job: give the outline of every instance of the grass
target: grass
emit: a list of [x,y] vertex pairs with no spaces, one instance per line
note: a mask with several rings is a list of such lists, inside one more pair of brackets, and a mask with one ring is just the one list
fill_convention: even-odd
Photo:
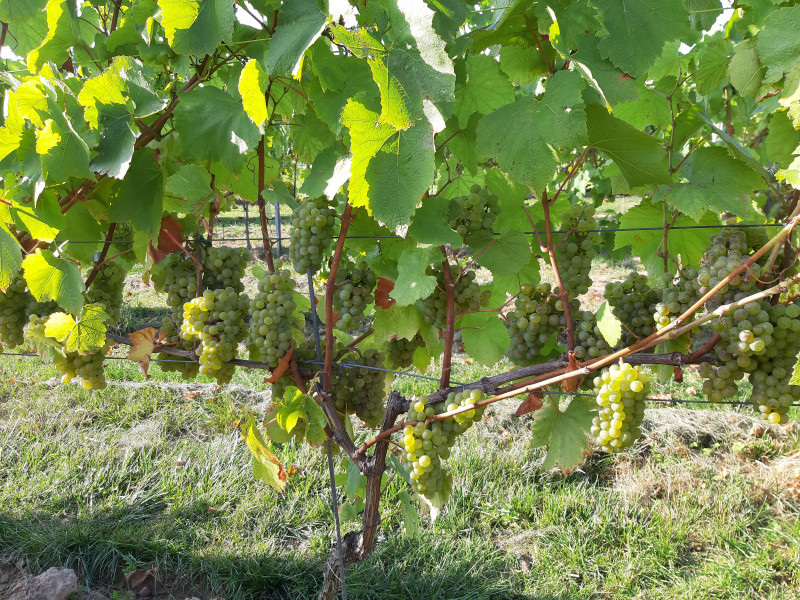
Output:
[[[513,406],[494,410],[459,442],[451,462],[456,484],[450,504],[434,523],[427,521],[417,535],[404,534],[397,496],[404,485],[399,477],[390,478],[382,511],[382,540],[372,558],[348,570],[349,598],[796,598],[800,580],[800,503],[786,495],[775,468],[800,446],[796,433],[769,428],[764,435],[693,447],[678,438],[649,437],[634,455],[590,460],[582,470],[567,476],[539,472],[543,451],[531,445],[528,417],[512,418]],[[82,584],[90,588],[112,585],[122,572],[157,565],[161,573],[177,574],[185,589],[204,598],[312,598],[320,583],[320,565],[329,550],[332,530],[323,457],[320,451],[290,443],[277,449],[285,464],[299,467],[281,496],[252,478],[249,453],[238,440],[234,419],[263,413],[269,394],[238,373],[236,385],[218,391],[213,384],[185,386],[153,369],[155,382],[147,383],[123,361],[111,363],[117,383],[92,395],[73,385],[52,384],[49,370],[30,366],[37,361],[22,358],[4,361],[0,370],[0,554],[24,559],[32,572],[57,564],[77,568]],[[657,407],[647,414],[656,421],[688,412]],[[474,368],[459,363],[457,377],[475,377]],[[423,383],[402,384],[405,393],[419,392]],[[726,419],[747,417],[703,411]]]
[[[348,597],[358,599],[681,599],[800,599],[800,435],[795,427],[755,427],[751,408],[709,407],[700,411],[654,405],[647,413],[648,432],[632,453],[616,457],[595,457],[569,476],[539,470],[545,453],[531,441],[530,417],[513,418],[514,402],[490,408],[485,419],[459,440],[450,461],[455,483],[451,501],[435,522],[424,516],[419,532],[405,533],[399,494],[407,487],[397,474],[389,476],[382,506],[380,543],[371,558],[348,569]],[[298,467],[281,496],[253,478],[249,451],[239,440],[234,422],[249,415],[262,416],[270,396],[261,372],[239,369],[231,386],[221,389],[205,378],[188,384],[152,365],[149,380],[118,350],[108,364],[109,389],[93,393],[58,382],[57,371],[31,358],[4,357],[0,367],[0,558],[23,562],[31,573],[56,565],[76,568],[81,584],[88,589],[118,587],[123,573],[156,565],[174,598],[315,598],[333,534],[325,460],[319,450],[291,442],[275,449],[284,465]],[[159,325],[159,297],[132,272],[123,330]],[[688,370],[683,383],[658,384],[652,396],[694,399],[701,384],[695,373]],[[597,291],[607,279],[619,277],[620,267],[598,258],[595,288],[585,298],[589,305],[599,304]],[[487,374],[486,370],[459,359],[452,379],[467,382]],[[436,385],[422,380],[398,378],[395,385],[405,394],[422,394]],[[242,225],[233,218],[224,224],[229,238],[233,229]],[[743,385],[739,399],[746,401],[749,390]],[[359,524],[347,522],[345,532]]]

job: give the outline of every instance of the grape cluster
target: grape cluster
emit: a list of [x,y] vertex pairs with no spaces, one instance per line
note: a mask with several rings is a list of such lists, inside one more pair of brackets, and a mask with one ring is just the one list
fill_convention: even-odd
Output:
[[[697,273],[698,294],[703,295],[727,277],[748,258],[750,250],[747,233],[743,230],[730,228],[725,229],[711,240],[711,244],[704,254],[703,261],[703,266]],[[708,308],[713,309],[722,304],[727,303],[734,299],[737,293],[753,293],[757,280],[761,273],[761,267],[757,263],[750,266],[748,271],[739,274],[729,282],[716,294],[705,303]]]
[[800,304],[796,301],[786,305],[778,304],[770,307],[770,321],[774,326],[771,343],[767,343],[765,351],[755,357],[758,366],[749,377],[753,386],[752,401],[763,417],[771,423],[785,423],[788,419],[788,409],[794,403],[800,401],[800,386],[790,384],[797,355],[800,351]]
[[229,383],[236,368],[228,362],[236,357],[239,342],[243,340],[246,333],[244,318],[250,301],[246,294],[239,294],[233,288],[229,287],[222,290],[206,290],[203,295],[185,304],[180,336],[185,340],[191,342],[200,341],[199,372],[204,375],[215,378],[220,383]]
[[575,324],[575,343],[574,352],[575,356],[578,360],[591,359],[601,356],[610,352],[611,348],[600,331],[595,314],[589,311],[579,310],[572,314]]
[[638,340],[646,337],[653,332],[653,320],[652,316],[659,300],[659,293],[648,285],[646,275],[630,272],[623,281],[610,282],[605,286],[604,297],[612,308],[613,313],[623,325],[622,345],[628,346]]
[[465,243],[469,243],[470,238],[476,233],[483,232],[493,236],[493,225],[499,213],[498,197],[479,185],[475,184],[471,186],[469,195],[455,198],[454,200],[458,208],[458,215],[450,221],[449,226],[462,236]]
[[715,364],[706,362],[701,364],[699,371],[704,380],[702,388],[710,401],[716,402],[737,396],[738,382],[748,375],[753,387],[751,399],[764,418],[773,423],[786,422],[789,407],[800,398],[800,386],[790,385],[795,358],[800,349],[800,304],[794,302],[786,305],[778,304],[773,306],[764,300],[745,305],[722,317],[712,327],[721,334],[722,340],[714,349]]
[[675,276],[668,274],[664,276],[663,289],[661,301],[656,304],[653,314],[653,320],[658,328],[663,328],[671,323],[699,299],[699,292],[702,284],[697,270],[691,269],[683,269]]
[[383,402],[386,391],[386,383],[387,373],[383,371],[384,365],[383,357],[377,350],[369,349],[359,355],[343,362],[357,365],[361,367],[336,367],[336,373],[332,387],[332,397],[334,405],[338,411],[344,414],[354,413],[365,423],[372,428],[380,425],[384,415],[385,409]]
[[203,260],[203,270],[202,285],[204,289],[214,290],[232,288],[235,292],[240,293],[244,290],[243,279],[248,262],[252,259],[252,254],[244,248],[233,248],[223,246],[208,248]]
[[[69,383],[76,377],[80,379],[80,385],[87,390],[104,390],[107,386],[103,364],[111,346],[107,342],[106,345],[84,354],[62,350],[51,353],[54,364],[62,375],[62,383]],[[44,338],[45,334],[46,323],[49,317],[31,314],[25,327],[25,335],[32,341]]]
[[406,452],[405,458],[411,469],[410,474],[414,491],[426,497],[437,507],[443,506],[452,491],[452,477],[443,466],[442,461],[448,459],[457,436],[465,432],[482,417],[485,407],[474,408],[439,421],[426,424],[426,420],[438,414],[451,411],[475,403],[483,398],[483,393],[475,389],[457,393],[448,394],[445,408],[429,405],[427,396],[418,397],[408,410],[407,421],[417,421],[417,425],[406,425],[403,430],[404,434],[403,443]]
[[183,305],[197,295],[197,271],[194,262],[181,252],[170,254],[154,268],[152,278],[156,291],[167,294],[166,303],[172,310],[173,314],[179,322],[183,309]]
[[387,364],[391,369],[406,368],[412,365],[414,354],[417,348],[426,346],[421,334],[417,333],[411,340],[401,337],[394,338],[388,342],[387,359]]
[[573,298],[587,292],[592,283],[589,276],[592,260],[595,255],[595,248],[600,242],[599,234],[589,230],[594,230],[597,225],[594,215],[595,211],[594,206],[577,204],[570,207],[569,211],[561,214],[562,228],[572,232],[566,238],[559,240],[555,249],[555,255],[563,284],[569,295]]
[[[195,361],[188,359],[165,353],[157,353],[156,358],[159,362],[159,368],[165,372],[179,372],[184,380],[194,379],[199,374],[199,365]],[[180,327],[172,317],[167,316],[162,321],[161,334],[165,336],[164,343],[169,344],[178,349],[192,351],[194,347],[194,343],[180,338]]]
[[[555,333],[567,325],[562,302],[553,292],[549,283],[540,283],[535,286],[523,284],[515,301],[515,309],[507,314],[511,342],[509,355],[512,360],[521,364],[532,364],[538,361],[542,348],[548,344]],[[574,299],[570,307],[576,312],[579,308],[579,304]]]
[[[453,289],[453,294],[455,305],[455,315],[465,312],[479,310],[483,297],[480,287],[476,281],[476,273],[470,270],[462,272],[459,277],[457,267],[451,266],[451,276],[454,284]],[[437,328],[445,329],[447,320],[447,303],[446,288],[443,270],[439,268],[428,267],[425,273],[436,277],[437,285],[432,294],[424,300],[425,316],[425,321]]]
[[127,271],[122,264],[112,261],[101,267],[91,284],[86,296],[88,302],[102,304],[106,313],[109,317],[107,324],[115,324],[120,320],[125,280]]
[[23,343],[24,339],[23,331],[29,316],[36,305],[34,298],[27,290],[27,285],[21,273],[12,280],[5,292],[0,291],[0,350],[4,347],[13,348]]
[[[111,252],[115,255],[128,251],[133,249],[133,228],[131,224],[126,222],[118,222],[115,226],[112,238]],[[132,252],[129,252],[120,258],[127,260],[133,260]]]
[[287,353],[292,338],[291,334],[292,316],[296,307],[293,297],[295,282],[287,269],[281,269],[267,274],[258,282],[258,292],[249,302],[250,326],[248,344],[251,359],[263,361],[273,368],[277,366],[280,359]]
[[337,288],[333,296],[334,308],[338,314],[337,328],[347,331],[358,329],[361,323],[366,306],[374,301],[374,294],[377,278],[373,271],[369,270],[366,263],[362,261],[358,266],[348,265],[340,268],[336,278]]
[[299,201],[292,214],[291,221],[290,243],[289,254],[294,270],[300,273],[305,273],[310,268],[313,274],[322,267],[324,253],[330,244],[333,236],[335,220],[335,212],[330,201],[324,195],[315,199],[309,198]]
[[639,367],[622,362],[603,369],[599,376],[594,378],[594,391],[599,409],[598,416],[594,417],[590,432],[596,443],[604,452],[617,452],[632,445],[641,435],[641,425],[644,413],[644,401],[650,389],[649,376]]

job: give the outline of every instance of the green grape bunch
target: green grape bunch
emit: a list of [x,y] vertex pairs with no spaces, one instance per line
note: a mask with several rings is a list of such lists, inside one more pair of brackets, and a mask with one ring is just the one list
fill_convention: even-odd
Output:
[[457,209],[457,216],[450,221],[449,226],[458,233],[467,244],[475,234],[482,233],[493,235],[493,226],[499,213],[499,202],[498,197],[479,185],[475,184],[470,187],[470,193],[466,196],[458,197],[454,199]]
[[102,266],[98,271],[87,292],[86,297],[88,302],[102,304],[106,313],[109,317],[107,324],[116,324],[120,319],[124,288],[127,271],[123,263],[112,261]]
[[604,297],[612,308],[613,313],[623,325],[622,345],[628,346],[650,335],[654,330],[652,316],[659,301],[659,293],[648,285],[646,275],[630,272],[623,281],[610,282],[605,286]]
[[[479,309],[484,298],[482,291],[476,280],[476,273],[471,270],[465,270],[459,274],[458,269],[451,265],[451,277],[453,281],[453,295],[455,306],[455,316],[467,312],[475,311]],[[447,321],[447,295],[445,291],[446,287],[443,270],[439,268],[427,267],[426,274],[436,276],[437,285],[432,294],[424,300],[424,306],[426,313],[424,318],[426,322],[439,329],[445,329]]]
[[593,420],[590,432],[596,444],[605,452],[617,452],[632,445],[641,435],[641,424],[643,419],[645,400],[650,388],[649,376],[640,367],[621,362],[603,369],[600,374],[594,378],[594,391],[598,408],[598,414]]
[[277,367],[280,360],[288,351],[292,338],[292,319],[296,306],[293,295],[296,284],[288,269],[279,269],[272,273],[268,273],[258,282],[258,292],[249,302],[250,325],[247,344],[251,359],[263,361],[272,368]]
[[153,268],[152,280],[156,291],[166,294],[166,305],[172,309],[173,316],[179,321],[183,312],[183,305],[197,296],[197,268],[194,262],[182,252],[170,254]]
[[357,266],[350,264],[342,265],[337,274],[336,281],[337,286],[333,297],[334,309],[338,314],[338,319],[335,326],[344,331],[351,331],[359,328],[364,315],[365,308],[374,301],[374,294],[377,282],[377,278],[374,272],[368,268],[366,262],[362,262]]
[[697,269],[687,268],[679,271],[677,275],[667,274],[663,275],[662,293],[660,301],[656,304],[653,313],[653,321],[658,329],[669,325],[674,321],[700,298],[701,280]]
[[29,316],[36,310],[38,304],[28,290],[25,280],[20,272],[12,280],[4,292],[0,290],[0,352],[4,346],[11,349],[23,344],[24,339],[24,329],[28,321]]
[[599,357],[609,353],[612,349],[603,336],[597,324],[596,315],[590,311],[578,310],[572,314],[575,324],[575,343],[574,350],[575,358],[579,360],[591,359]]
[[346,414],[354,413],[366,424],[371,427],[377,427],[381,424],[385,411],[385,407],[383,401],[386,394],[387,376],[383,355],[375,349],[368,349],[358,355],[348,354],[342,362],[358,366],[336,366],[332,389],[332,397],[335,408],[341,413]]
[[214,378],[221,384],[229,383],[236,368],[229,363],[238,354],[238,345],[245,337],[247,330],[244,320],[250,302],[247,294],[240,294],[231,287],[220,290],[206,290],[203,295],[185,304],[180,336],[187,342],[200,342],[199,353],[199,373]]
[[315,199],[310,198],[299,200],[297,206],[292,212],[291,221],[289,256],[295,271],[302,274],[306,273],[309,268],[314,274],[321,269],[325,252],[331,243],[333,237],[336,213],[331,202],[324,195]]
[[[509,312],[507,316],[511,341],[509,356],[514,362],[521,364],[533,364],[540,360],[541,351],[552,341],[553,336],[566,327],[566,319],[562,302],[549,283],[540,283],[534,286],[530,284],[523,284],[515,301],[514,310]],[[580,304],[575,300],[571,300],[571,310],[577,313]]]
[[392,369],[407,368],[413,364],[413,357],[417,348],[425,347],[425,343],[420,333],[417,333],[411,340],[401,337],[396,337],[388,342],[387,357],[387,366]]
[[564,238],[558,240],[555,249],[556,260],[564,287],[571,298],[586,293],[591,285],[590,275],[592,260],[596,253],[595,247],[600,244],[600,235],[594,231],[597,227],[594,207],[590,205],[577,204],[570,207],[569,211],[561,215],[562,227],[568,231]]
[[485,407],[477,407],[443,419],[425,424],[426,419],[470,405],[481,400],[484,394],[477,390],[467,390],[462,392],[447,394],[446,406],[429,404],[427,396],[417,397],[408,412],[407,421],[418,422],[414,425],[406,425],[403,430],[404,458],[410,469],[413,490],[429,499],[436,507],[444,506],[452,491],[452,478],[441,462],[451,457],[451,450],[457,437],[467,431],[476,422],[482,418]]
[[[107,383],[105,375],[104,362],[112,346],[107,341],[104,345],[87,353],[70,352],[61,347],[54,352],[49,353],[53,363],[62,375],[61,379],[62,383],[70,383],[73,379],[78,378],[81,386],[86,390],[101,390],[107,388]],[[49,315],[30,314],[24,328],[25,332],[25,337],[35,344],[40,340],[46,337],[45,330]],[[53,346],[58,345],[53,341]]]
[[243,279],[248,262],[252,259],[252,253],[243,248],[233,248],[222,246],[220,247],[210,247],[204,254],[202,263],[203,267],[202,285],[204,290],[214,290],[231,288],[238,293],[244,291]]

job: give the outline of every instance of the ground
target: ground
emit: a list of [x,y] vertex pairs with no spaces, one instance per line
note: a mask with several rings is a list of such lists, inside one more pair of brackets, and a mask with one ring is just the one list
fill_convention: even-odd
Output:
[[[497,405],[457,443],[451,462],[455,484],[451,502],[433,523],[427,516],[414,535],[404,532],[398,494],[407,487],[398,476],[389,479],[382,508],[381,539],[372,558],[347,570],[349,599],[571,599],[576,598],[645,599],[800,599],[800,427],[762,425],[750,407],[692,407],[653,404],[646,416],[644,438],[629,455],[592,457],[571,475],[540,471],[544,450],[531,446],[530,415],[516,419],[512,401]],[[250,455],[234,427],[238,418],[262,416],[271,399],[262,372],[239,370],[232,385],[222,389],[209,382],[187,384],[153,366],[149,382],[131,362],[108,360],[109,389],[94,393],[59,383],[54,369],[34,359],[3,356],[0,366],[0,594],[24,573],[41,573],[52,565],[76,569],[83,599],[91,591],[121,598],[142,594],[136,578],[152,576],[151,591],[162,598],[313,598],[321,582],[321,565],[330,548],[332,522],[324,458],[319,450],[290,443],[274,449],[285,465],[297,467],[282,496],[253,478]],[[125,322],[131,326],[158,325],[157,296],[133,273]],[[688,370],[684,383],[658,384],[654,397],[695,400],[699,380]],[[603,269],[587,299],[595,303],[604,281],[625,274],[619,268],[598,262]],[[454,379],[465,382],[486,373],[462,358],[457,361]],[[431,383],[398,378],[396,385],[406,395],[430,390]],[[791,421],[800,422],[796,408]]]

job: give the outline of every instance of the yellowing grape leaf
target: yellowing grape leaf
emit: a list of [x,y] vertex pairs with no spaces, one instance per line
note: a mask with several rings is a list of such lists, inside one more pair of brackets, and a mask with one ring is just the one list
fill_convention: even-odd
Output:
[[259,430],[252,415],[244,425],[241,432],[242,439],[246,442],[253,456],[253,471],[255,477],[265,482],[279,492],[283,492],[285,488],[285,482],[288,476],[283,466],[274,454],[270,451]]
[[106,335],[105,321],[109,318],[102,304],[89,304],[84,306],[80,316],[76,319],[71,315],[59,312],[50,315],[45,325],[45,335],[63,343],[65,351],[86,354],[100,347],[105,343]]
[[557,465],[566,473],[573,471],[580,463],[584,455],[590,454],[589,442],[586,434],[591,424],[595,402],[594,398],[578,396],[573,398],[568,407],[562,413],[553,402],[549,402],[536,412],[532,430],[532,442],[534,446],[549,446],[542,468],[548,470]]
[[149,379],[148,370],[154,348],[162,341],[162,337],[159,331],[151,327],[131,333],[130,338],[132,345],[127,356],[127,359],[138,363],[145,377]]
[[606,300],[599,308],[596,314],[598,328],[603,336],[610,346],[615,347],[619,342],[622,335],[622,325],[618,318],[614,315],[610,306]]

